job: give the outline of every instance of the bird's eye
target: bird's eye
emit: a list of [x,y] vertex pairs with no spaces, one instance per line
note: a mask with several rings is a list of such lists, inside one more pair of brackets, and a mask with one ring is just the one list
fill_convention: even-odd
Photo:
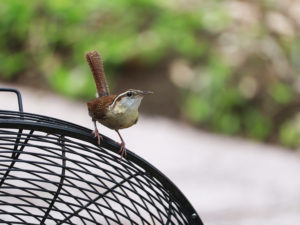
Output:
[[129,97],[131,97],[132,96],[132,92],[128,92],[127,95]]

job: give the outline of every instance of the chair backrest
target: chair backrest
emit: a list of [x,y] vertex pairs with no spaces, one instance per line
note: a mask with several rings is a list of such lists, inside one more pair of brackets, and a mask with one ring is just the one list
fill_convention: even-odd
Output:
[[64,121],[39,115],[13,111],[2,111],[0,113],[0,223],[15,224],[134,224],[202,224],[201,219],[189,202],[177,187],[157,169],[141,158],[128,150],[127,158],[120,161],[119,147],[115,142],[105,136],[100,149],[97,144],[89,129]]

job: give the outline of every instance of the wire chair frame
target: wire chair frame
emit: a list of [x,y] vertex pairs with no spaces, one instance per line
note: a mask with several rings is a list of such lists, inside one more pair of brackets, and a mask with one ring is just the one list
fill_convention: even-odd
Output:
[[83,224],[133,224],[137,225],[168,224],[186,224],[199,225],[203,224],[197,213],[183,194],[169,179],[153,166],[132,152],[127,149],[127,157],[121,161],[118,153],[120,146],[107,137],[103,136],[101,147],[97,146],[97,141],[91,134],[91,130],[78,125],[61,120],[40,115],[23,112],[21,94],[15,89],[0,88],[0,91],[15,92],[18,98],[19,111],[0,110],[0,224],[72,224],[76,225]]

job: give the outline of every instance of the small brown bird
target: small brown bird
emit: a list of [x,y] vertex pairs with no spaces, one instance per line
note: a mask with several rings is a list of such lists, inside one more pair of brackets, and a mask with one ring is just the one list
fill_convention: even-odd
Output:
[[114,129],[118,134],[121,140],[121,146],[120,150],[121,156],[121,160],[125,156],[126,158],[126,152],[125,143],[119,132],[119,129],[127,128],[137,123],[138,117],[138,109],[140,105],[141,101],[145,95],[154,93],[149,91],[143,91],[132,89],[130,89],[118,95],[110,95],[109,90],[104,71],[101,57],[97,51],[89,51],[85,56],[88,63],[92,72],[95,81],[98,98],[91,100],[87,103],[88,110],[94,124],[95,129],[93,133],[98,140],[98,144],[100,145],[100,141],[102,137],[99,133],[97,128],[96,121],[111,129]]

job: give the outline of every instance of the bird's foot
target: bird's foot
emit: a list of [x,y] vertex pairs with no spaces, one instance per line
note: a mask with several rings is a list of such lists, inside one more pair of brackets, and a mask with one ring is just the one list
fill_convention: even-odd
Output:
[[100,143],[102,139],[103,141],[103,138],[99,133],[97,129],[94,131],[92,131],[92,135],[93,134],[95,138],[97,138],[98,141],[97,142],[100,147]]
[[125,158],[127,156],[126,147],[125,149],[125,144],[123,141],[120,145],[121,147],[119,151],[119,152],[121,155],[121,161],[123,159],[123,155]]

